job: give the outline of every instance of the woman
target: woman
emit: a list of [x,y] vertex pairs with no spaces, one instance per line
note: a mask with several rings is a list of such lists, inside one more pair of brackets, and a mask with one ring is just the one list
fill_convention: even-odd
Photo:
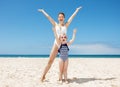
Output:
[[[65,24],[65,21],[64,23],[65,17],[64,13],[59,13],[58,15],[58,19],[59,23],[57,23],[42,9],[38,9],[38,11],[44,14],[53,26],[54,28],[55,26],[56,30],[58,36],[58,38],[60,34],[65,33],[66,34],[67,33],[67,29],[73,19],[78,12],[82,7],[78,7],[72,15]],[[55,39],[55,43],[54,43],[50,54],[49,59],[47,66],[46,66],[41,78],[42,83],[43,82],[47,73],[51,66],[55,58],[58,53],[58,47],[56,43],[56,41]]]

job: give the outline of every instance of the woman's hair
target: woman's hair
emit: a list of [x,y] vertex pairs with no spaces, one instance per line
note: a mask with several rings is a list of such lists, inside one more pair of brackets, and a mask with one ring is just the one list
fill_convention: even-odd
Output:
[[65,14],[62,12],[61,11],[58,15],[62,14],[64,17],[65,19]]

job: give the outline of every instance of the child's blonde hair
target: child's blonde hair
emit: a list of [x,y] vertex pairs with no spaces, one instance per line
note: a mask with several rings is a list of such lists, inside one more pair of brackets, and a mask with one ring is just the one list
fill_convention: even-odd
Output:
[[64,32],[63,34],[60,34],[59,39],[59,41],[61,37],[64,36],[65,36],[67,40],[67,36]]

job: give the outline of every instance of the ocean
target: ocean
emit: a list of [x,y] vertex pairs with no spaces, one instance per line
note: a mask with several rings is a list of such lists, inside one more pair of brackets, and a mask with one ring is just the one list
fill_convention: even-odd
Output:
[[[32,54],[26,55],[24,55],[14,54],[15,55],[11,54],[13,55],[8,54],[10,55],[6,54],[7,55],[4,54],[2,55],[0,55],[0,58],[48,58],[50,56],[48,55],[30,55]],[[120,55],[69,55],[69,58],[120,58]],[[57,57],[59,57],[58,54]]]

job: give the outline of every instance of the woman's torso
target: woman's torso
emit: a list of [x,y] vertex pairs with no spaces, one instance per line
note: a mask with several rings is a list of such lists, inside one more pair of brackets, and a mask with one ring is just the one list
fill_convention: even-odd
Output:
[[67,27],[65,25],[61,26],[57,24],[55,25],[57,26],[55,26],[58,37],[59,37],[59,35],[63,34],[67,34]]

